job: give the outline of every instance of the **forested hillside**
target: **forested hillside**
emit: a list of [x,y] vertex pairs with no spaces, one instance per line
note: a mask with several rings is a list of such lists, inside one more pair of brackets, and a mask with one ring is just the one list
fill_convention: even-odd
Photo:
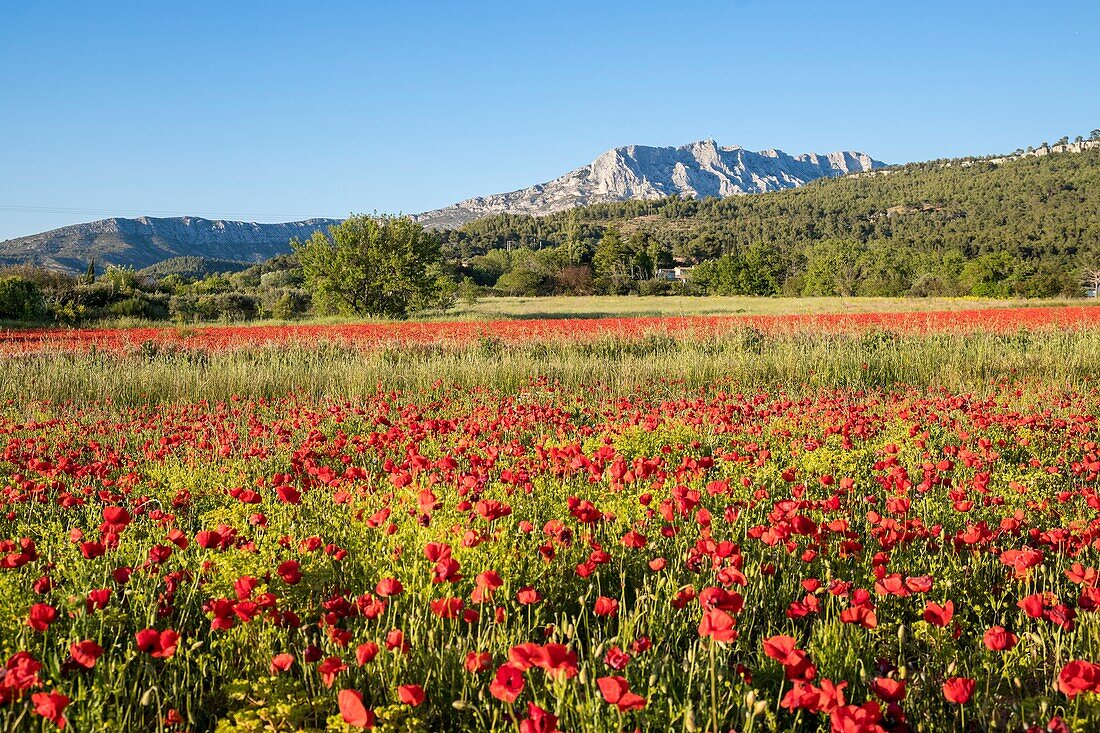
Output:
[[722,293],[854,295],[952,294],[1041,296],[1078,293],[1083,268],[1100,268],[1100,149],[998,162],[984,161],[934,161],[812,183],[794,190],[724,199],[636,201],[593,206],[544,217],[496,216],[441,233],[446,254],[460,262],[473,281],[512,292],[569,291],[586,285],[586,269],[593,289],[610,293],[662,288],[648,281],[659,266],[700,264],[692,278],[695,290]]

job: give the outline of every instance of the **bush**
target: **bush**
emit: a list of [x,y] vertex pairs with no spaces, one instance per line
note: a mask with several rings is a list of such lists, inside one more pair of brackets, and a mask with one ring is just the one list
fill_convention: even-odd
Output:
[[46,302],[39,287],[29,280],[20,276],[0,277],[0,319],[30,322],[35,322],[43,320],[47,314]]
[[123,317],[156,320],[167,318],[170,312],[169,301],[167,295],[148,294],[137,292],[130,296],[110,304],[106,310],[109,315],[115,317]]
[[638,281],[638,294],[644,296],[667,295],[673,292],[674,287],[679,287],[679,283],[673,283],[668,281],[655,279]]
[[549,286],[548,279],[542,274],[526,268],[517,268],[504,274],[496,281],[495,289],[511,296],[533,296],[546,294]]
[[307,291],[299,289],[288,288],[280,291],[270,307],[271,316],[276,319],[283,320],[291,320],[306,314],[309,310],[311,303],[311,298]]
[[236,292],[231,292],[213,296],[213,301],[218,314],[228,320],[248,320],[256,318],[260,310],[259,299],[254,296]]

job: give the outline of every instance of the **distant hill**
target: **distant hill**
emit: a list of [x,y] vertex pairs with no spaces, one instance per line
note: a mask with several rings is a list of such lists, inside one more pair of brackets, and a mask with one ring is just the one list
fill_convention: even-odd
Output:
[[704,259],[757,244],[767,244],[795,253],[819,240],[831,238],[883,242],[924,251],[954,249],[969,257],[983,252],[1006,251],[1025,259],[1042,255],[1064,256],[1085,245],[1100,246],[1100,143],[1075,146],[1069,151],[985,159],[959,159],[915,163],[812,183],[796,189],[751,196],[686,200],[679,197],[597,204],[547,216],[502,215],[485,218],[442,233],[446,247],[462,259],[493,249],[527,248],[539,250],[563,244],[571,233],[593,243],[605,228],[614,224],[626,235],[639,232],[651,235],[690,259],[694,250],[702,248],[696,259]]
[[[622,283],[620,273],[643,274],[674,265],[699,265],[690,277],[694,289],[723,294],[882,295],[954,295],[1043,297],[1082,294],[1083,273],[1100,269],[1100,141],[1047,147],[1013,156],[932,161],[819,180],[794,189],[749,196],[697,199],[671,198],[596,204],[546,216],[504,215],[484,218],[441,233],[444,251],[476,284],[506,287],[509,292],[560,289],[565,266],[572,264],[593,266],[596,290],[615,292],[641,287]],[[624,244],[605,249],[603,273],[598,252],[613,227]],[[607,262],[618,262],[609,276]]]
[[92,259],[100,266],[117,265],[142,269],[173,258],[191,257],[238,262],[258,262],[290,251],[289,242],[294,238],[306,239],[314,232],[338,223],[335,219],[318,219],[276,224],[264,224],[204,219],[196,217],[161,218],[141,217],[136,219],[114,218],[70,226],[30,236],[0,242],[0,265],[29,264],[71,272],[83,272]]
[[811,153],[792,156],[775,149],[753,152],[737,146],[723,148],[711,139],[677,147],[624,146],[607,151],[591,163],[551,181],[513,192],[478,197],[413,217],[420,223],[433,228],[455,227],[486,216],[505,214],[547,215],[585,205],[631,200],[652,200],[673,196],[690,198],[725,197],[795,188],[817,179],[882,168],[886,165],[861,152],[844,151],[820,155]]
[[141,274],[158,279],[173,274],[186,278],[200,279],[208,275],[239,272],[253,266],[254,263],[189,256],[172,258],[157,263],[137,271]]

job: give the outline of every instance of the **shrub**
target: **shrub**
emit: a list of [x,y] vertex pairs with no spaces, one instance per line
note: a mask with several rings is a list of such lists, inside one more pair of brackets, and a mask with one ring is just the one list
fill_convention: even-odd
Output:
[[47,307],[41,291],[34,283],[25,278],[17,276],[0,278],[0,319],[30,322],[42,321],[47,316]]

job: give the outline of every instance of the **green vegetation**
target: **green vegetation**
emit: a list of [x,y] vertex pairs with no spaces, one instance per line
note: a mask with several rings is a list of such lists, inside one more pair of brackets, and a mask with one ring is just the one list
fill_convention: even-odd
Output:
[[157,279],[162,279],[171,275],[177,275],[182,278],[199,279],[211,275],[239,272],[247,269],[251,266],[249,263],[232,260],[218,259],[194,256],[196,257],[175,257],[159,262],[154,265],[139,270],[139,274]]
[[393,389],[419,394],[445,384],[463,388],[519,389],[535,381],[550,380],[567,389],[597,389],[604,394],[629,395],[642,388],[673,398],[687,388],[718,387],[782,389],[793,394],[833,388],[861,389],[902,385],[983,391],[1002,380],[1041,381],[1046,385],[1087,386],[1100,377],[1100,331],[1088,330],[994,333],[905,335],[887,331],[859,333],[767,333],[749,327],[724,335],[679,340],[657,331],[640,340],[610,337],[584,343],[552,342],[505,346],[489,337],[466,345],[406,345],[369,351],[323,342],[310,347],[275,346],[212,353],[146,345],[125,356],[102,352],[82,355],[51,353],[10,357],[0,360],[0,400],[88,400],[106,394],[122,404],[271,397],[293,394],[340,398]]
[[[482,286],[491,287],[505,276],[509,294],[518,294],[516,270],[533,286],[521,294],[596,292],[665,292],[682,286],[653,280],[655,269],[673,263],[700,265],[685,292],[731,295],[776,294],[886,296],[970,295],[982,297],[1041,297],[1080,295],[1083,272],[1100,268],[1100,150],[1027,158],[997,164],[989,161],[932,161],[866,174],[817,181],[799,189],[761,195],[699,200],[671,199],[603,204],[545,217],[505,215],[487,218],[441,234],[446,257],[463,263],[463,272]],[[591,285],[576,288],[577,267],[588,269]]]
[[450,320],[523,320],[577,318],[685,317],[694,316],[775,316],[801,314],[841,314],[971,310],[977,308],[1001,308],[1079,306],[1090,301],[1063,299],[995,299],[928,297],[919,298],[845,297],[824,297],[695,296],[681,295],[646,296],[641,295],[591,296],[492,297],[479,299],[472,303],[459,303],[440,317]]
[[78,276],[27,266],[12,267],[0,272],[0,277],[31,283],[41,296],[43,307],[18,315],[0,311],[0,320],[32,324],[75,325],[100,321],[161,321],[170,319],[179,323],[211,321],[233,322],[262,318],[293,319],[310,312],[310,295],[303,287],[303,278],[294,258],[282,256],[237,272],[208,274],[200,277],[188,277],[174,272],[160,278],[128,268],[109,267],[98,275],[89,267],[89,273]]
[[46,314],[46,303],[41,291],[33,281],[24,277],[14,276],[0,277],[0,319],[20,321],[33,321],[41,319]]
[[299,260],[306,287],[310,290],[319,312],[404,319],[411,312],[439,305],[453,289],[442,275],[439,242],[435,236],[407,218],[354,216],[328,229],[328,234],[317,232],[307,242],[292,241],[292,247]]

